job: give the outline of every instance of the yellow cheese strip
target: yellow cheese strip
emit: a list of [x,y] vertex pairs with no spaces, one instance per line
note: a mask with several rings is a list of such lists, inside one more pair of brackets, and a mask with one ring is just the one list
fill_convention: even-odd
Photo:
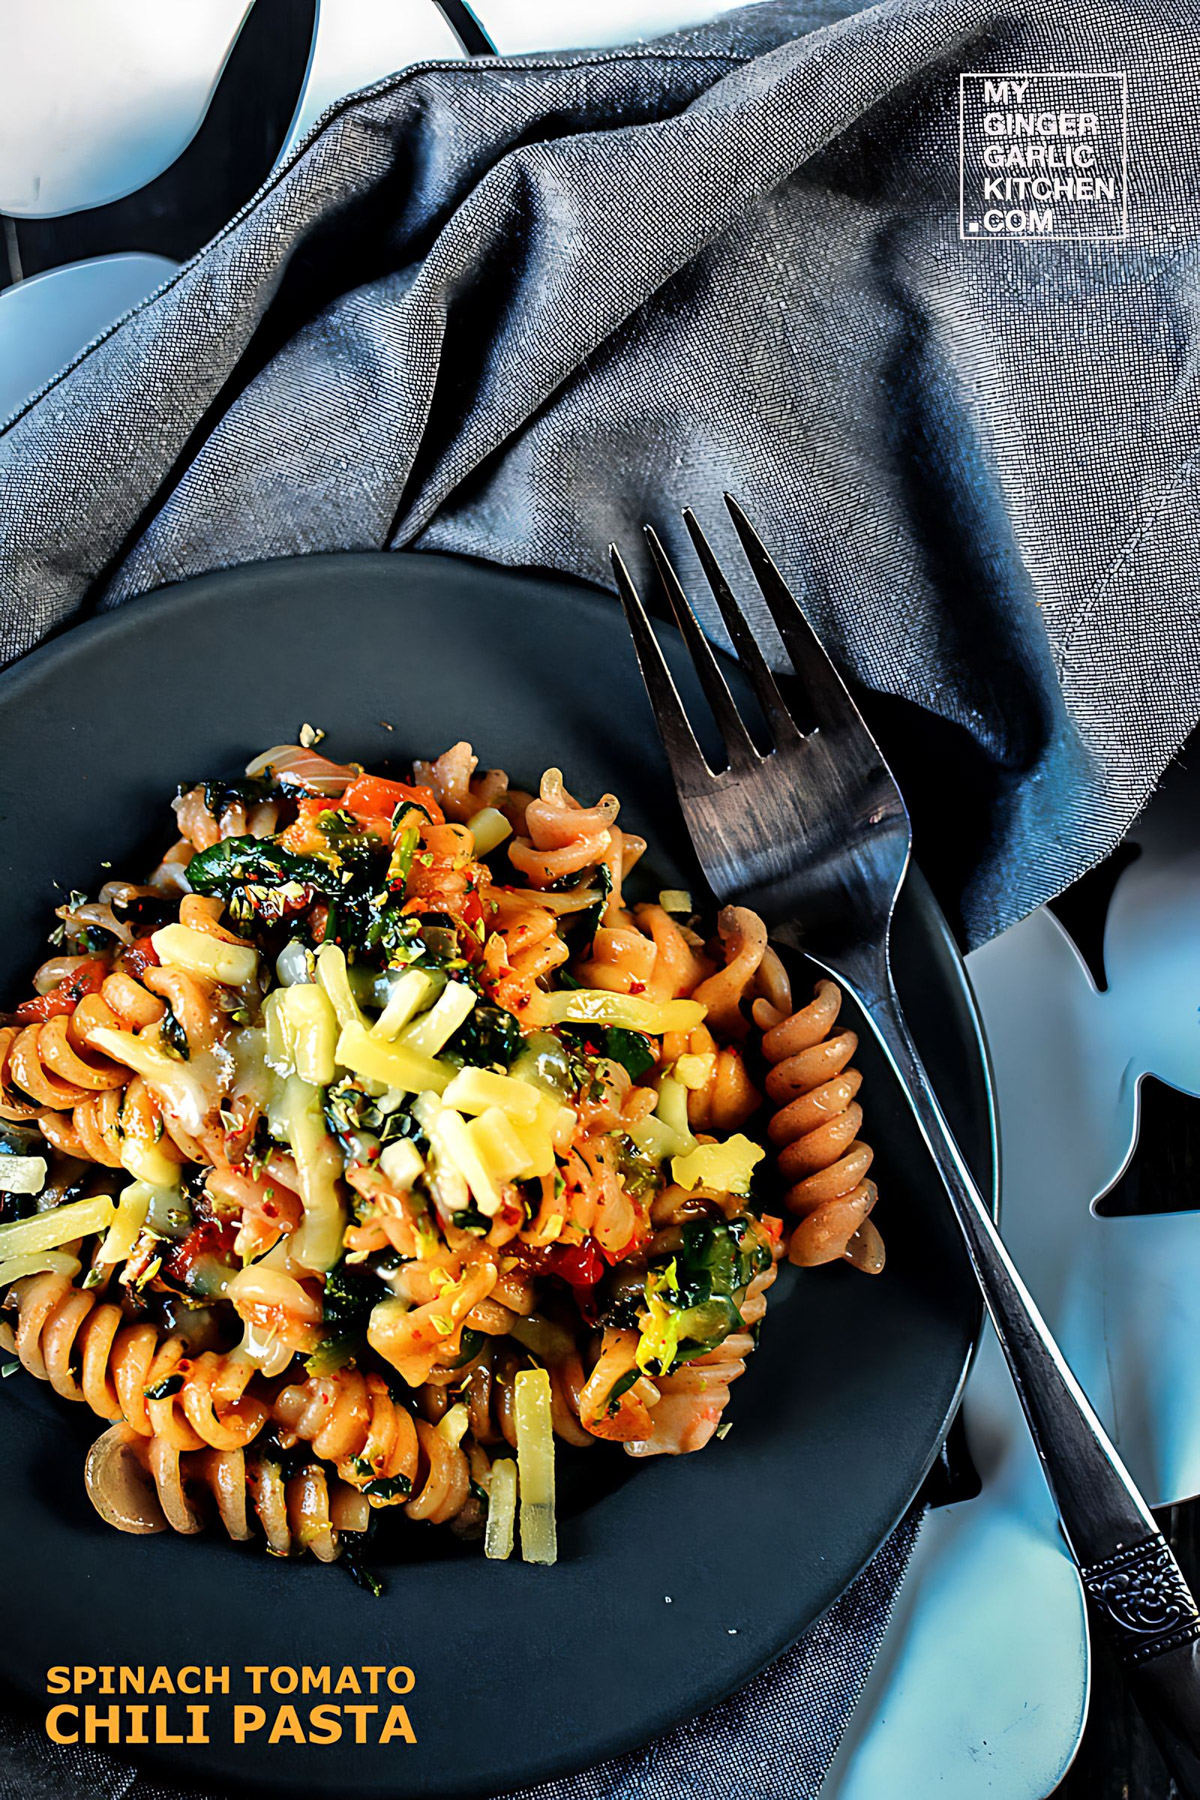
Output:
[[56,1248],[75,1239],[106,1230],[114,1221],[117,1209],[109,1195],[99,1195],[63,1204],[26,1219],[0,1224],[0,1261],[13,1257]]
[[514,1407],[519,1475],[522,1558],[528,1562],[550,1564],[556,1562],[555,1477],[550,1378],[545,1368],[518,1371],[514,1383]]
[[420,970],[410,969],[400,976],[393,988],[382,1013],[371,1028],[371,1035],[386,1041],[392,1041],[423,1006],[427,1005],[436,985],[428,974]]
[[723,1142],[698,1145],[687,1154],[673,1156],[672,1173],[676,1183],[688,1190],[701,1186],[720,1192],[743,1195],[748,1194],[754,1168],[766,1155],[765,1149],[739,1132]]
[[536,1119],[545,1096],[534,1085],[519,1079],[467,1064],[458,1072],[443,1094],[445,1103],[464,1113],[481,1114],[491,1108],[497,1108],[514,1119],[531,1122]]
[[484,1542],[484,1557],[495,1560],[504,1560],[510,1556],[513,1548],[517,1489],[517,1465],[509,1458],[501,1458],[492,1464],[488,1492],[489,1500]]
[[467,825],[473,836],[476,857],[486,856],[502,842],[512,835],[512,826],[502,813],[494,807],[484,807],[468,820]]
[[400,1039],[403,1044],[427,1056],[436,1056],[474,1008],[477,997],[474,991],[464,983],[449,981],[435,1004],[404,1029]]
[[180,1165],[167,1156],[157,1145],[144,1140],[126,1136],[121,1141],[120,1150],[121,1166],[138,1181],[153,1187],[171,1187],[177,1183]]
[[160,963],[233,986],[240,986],[253,979],[258,967],[258,952],[253,946],[229,943],[208,933],[175,922],[153,933],[151,940]]
[[443,1105],[431,1118],[427,1127],[433,1151],[438,1158],[447,1161],[464,1179],[480,1211],[492,1218],[500,1211],[502,1197],[461,1114]]
[[659,1002],[603,990],[576,989],[558,991],[546,996],[549,1022],[591,1024],[622,1027],[656,1035],[672,1031],[690,1031],[702,1022],[707,1008],[695,1000],[677,999]]
[[153,1191],[150,1186],[141,1181],[134,1181],[123,1190],[118,1199],[116,1216],[106,1235],[97,1257],[98,1262],[113,1265],[126,1261],[132,1252],[139,1233],[146,1219]]
[[497,1107],[488,1109],[468,1124],[467,1131],[481,1160],[494,1180],[501,1183],[529,1175],[534,1158],[508,1116]]
[[332,944],[323,944],[316,953],[317,980],[332,1002],[340,1027],[355,1024],[366,1028],[366,1020],[354,997],[349,984],[345,955],[341,948]]
[[49,1250],[11,1258],[0,1264],[0,1292],[19,1279],[42,1273],[57,1273],[72,1279],[79,1273],[81,1265],[78,1257],[59,1250]]
[[338,1019],[333,1003],[322,987],[314,983],[299,983],[272,991],[268,996],[264,1008],[268,1057],[272,1067],[284,1074],[294,1073],[314,1085],[327,1086],[334,1080]]
[[290,1241],[289,1253],[293,1261],[308,1271],[325,1271],[333,1266],[340,1256],[347,1215],[336,1185],[343,1169],[343,1158],[327,1132],[319,1089],[297,1076],[288,1077],[279,1100],[279,1113],[296,1164],[304,1213],[303,1223]]
[[439,1094],[445,1089],[455,1074],[453,1067],[402,1043],[389,1044],[372,1037],[364,1025],[349,1023],[343,1026],[336,1049],[336,1062],[356,1073],[378,1080],[407,1093],[430,1091]]

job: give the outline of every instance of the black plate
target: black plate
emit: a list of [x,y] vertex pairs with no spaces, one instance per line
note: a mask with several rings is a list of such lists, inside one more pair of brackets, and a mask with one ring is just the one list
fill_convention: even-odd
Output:
[[[231,1666],[235,1701],[251,1698],[238,1673],[245,1665],[406,1665],[416,1673],[408,1704],[418,1743],[319,1749],[257,1738],[233,1747],[226,1703],[214,1697],[209,1744],[158,1752],[182,1779],[229,1778],[272,1790],[430,1797],[522,1786],[637,1745],[724,1697],[785,1648],[832,1603],[902,1516],[936,1453],[959,1392],[981,1314],[957,1233],[911,1122],[868,1039],[860,1054],[889,1263],[878,1280],[839,1267],[785,1276],[776,1287],[758,1352],[732,1400],[733,1433],[698,1456],[639,1464],[597,1448],[591,1477],[566,1510],[556,1568],[488,1563],[433,1529],[397,1523],[382,1602],[310,1560],[289,1566],[219,1538],[124,1537],[104,1527],[84,1497],[81,1465],[96,1421],[21,1373],[0,1389],[0,1540],[6,1545],[0,1676],[39,1702],[48,1665]],[[553,762],[585,797],[610,788],[623,798],[623,821],[651,838],[653,874],[669,885],[690,879],[691,859],[622,619],[609,597],[432,556],[315,557],[241,568],[181,584],[72,631],[0,677],[0,996],[12,1005],[40,958],[55,891],[98,884],[102,862],[132,873],[168,837],[166,805],[178,781],[230,770],[308,721],[327,730],[330,755],[396,765],[469,737],[483,759],[529,782]],[[992,1112],[979,1026],[960,960],[920,877],[907,885],[895,943],[899,986],[951,1121],[985,1189],[993,1175]],[[677,640],[667,648],[687,696],[696,692]]]

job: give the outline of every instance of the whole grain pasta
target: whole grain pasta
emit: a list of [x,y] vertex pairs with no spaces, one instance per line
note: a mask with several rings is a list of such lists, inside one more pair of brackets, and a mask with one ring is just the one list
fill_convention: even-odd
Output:
[[[727,906],[708,931],[680,890],[646,894],[643,838],[622,826],[617,796],[578,800],[554,767],[527,793],[460,741],[404,781],[334,762],[299,744],[266,751],[241,778],[184,785],[164,854],[145,882],[114,878],[58,908],[53,951],[0,1027],[0,1289],[8,1313],[0,1331],[26,1372],[104,1421],[85,1474],[97,1510],[120,1530],[195,1532],[211,1521],[231,1537],[332,1562],[382,1518],[482,1535],[495,1461],[510,1512],[514,1461],[545,1480],[551,1440],[608,1455],[690,1454],[727,1430],[730,1389],[751,1356],[780,1260],[882,1266],[850,1032],[836,1029],[840,996],[831,982],[794,1010],[788,972],[753,911]],[[507,1554],[501,1513],[487,1553]],[[533,1556],[549,1555],[544,1519]]]

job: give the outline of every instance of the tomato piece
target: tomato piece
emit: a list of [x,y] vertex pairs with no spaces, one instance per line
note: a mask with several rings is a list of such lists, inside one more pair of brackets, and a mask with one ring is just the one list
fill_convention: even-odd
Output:
[[167,1279],[186,1288],[192,1285],[193,1275],[202,1259],[217,1264],[230,1264],[238,1228],[236,1220],[213,1219],[200,1222],[181,1240],[172,1244],[163,1255],[162,1272]]
[[14,1017],[19,1024],[44,1023],[53,1017],[72,1013],[81,999],[98,990],[109,971],[106,960],[97,958],[89,960],[61,981],[49,993],[26,1000],[16,1010]]
[[606,1265],[595,1240],[588,1237],[578,1244],[557,1244],[550,1249],[547,1258],[547,1269],[574,1289],[588,1290],[595,1286],[605,1273]]
[[408,784],[369,775],[361,775],[347,788],[340,801],[343,808],[361,819],[384,818],[389,820],[399,805],[418,805],[426,811],[434,823],[444,823],[444,815],[431,789],[425,786]]
[[472,890],[466,896],[460,909],[460,916],[465,925],[474,926],[480,923],[484,917],[484,906],[479,894],[476,890]]
[[120,960],[122,968],[135,979],[140,980],[149,968],[159,965],[160,960],[153,946],[152,936],[136,937],[133,943],[123,954]]

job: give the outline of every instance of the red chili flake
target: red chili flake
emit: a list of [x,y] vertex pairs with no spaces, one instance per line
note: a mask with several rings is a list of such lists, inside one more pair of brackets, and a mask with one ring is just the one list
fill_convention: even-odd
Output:
[[643,994],[646,990],[646,984],[640,981],[635,980],[631,980],[628,992],[632,995],[638,995]]

